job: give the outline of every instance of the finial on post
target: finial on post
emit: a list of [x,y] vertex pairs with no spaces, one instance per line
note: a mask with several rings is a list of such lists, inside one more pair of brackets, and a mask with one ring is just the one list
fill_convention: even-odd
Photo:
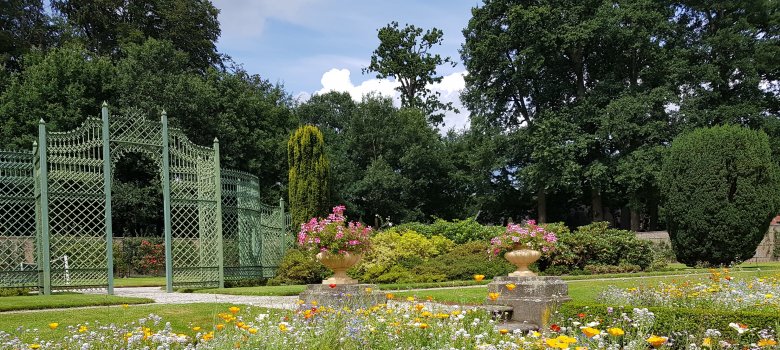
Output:
[[215,143],[219,143],[218,137],[215,137],[213,141]]
[[108,105],[106,101],[103,101],[101,106],[104,107],[108,107]]
[[43,118],[42,117],[39,121],[39,124],[44,125],[46,124]]

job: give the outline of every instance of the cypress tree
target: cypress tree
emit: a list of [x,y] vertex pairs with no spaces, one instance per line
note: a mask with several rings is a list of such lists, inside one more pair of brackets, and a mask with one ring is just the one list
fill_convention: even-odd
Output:
[[330,176],[330,164],[325,150],[323,134],[315,125],[305,125],[298,128],[288,140],[289,189],[288,193],[292,223],[296,226],[316,216],[322,216],[327,212],[330,186],[329,180]]

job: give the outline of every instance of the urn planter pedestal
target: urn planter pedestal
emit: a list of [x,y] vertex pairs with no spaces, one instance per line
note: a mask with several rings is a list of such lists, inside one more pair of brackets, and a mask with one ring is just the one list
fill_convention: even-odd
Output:
[[507,276],[497,276],[488,286],[488,293],[500,293],[496,299],[486,298],[485,304],[489,306],[504,306],[512,308],[509,324],[498,326],[506,328],[513,328],[526,330],[535,329],[546,326],[558,305],[571,299],[568,295],[568,286],[561,278],[553,276],[537,276],[529,277]]
[[514,277],[527,277],[538,276],[527,267],[532,264],[541,257],[541,252],[536,250],[526,249],[516,249],[505,253],[504,258],[517,267],[516,271],[509,273],[509,276]]
[[343,254],[331,254],[327,252],[321,252],[316,255],[317,260],[329,269],[334,272],[333,276],[322,281],[322,284],[326,285],[335,284],[339,285],[344,284],[357,284],[358,281],[349,277],[346,273],[347,270],[359,262],[363,255],[347,253]]
[[306,290],[299,295],[302,308],[325,306],[336,308],[344,307],[355,308],[367,308],[385,302],[386,296],[373,284],[362,284],[347,275],[346,271],[358,262],[363,256],[348,253],[342,254],[332,254],[325,252],[321,252],[316,255],[317,260],[334,272],[333,276],[324,280],[319,284],[308,284]]

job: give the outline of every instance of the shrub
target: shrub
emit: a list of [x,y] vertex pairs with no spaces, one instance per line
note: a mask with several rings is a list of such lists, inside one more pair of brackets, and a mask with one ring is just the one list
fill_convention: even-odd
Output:
[[[579,227],[576,231],[570,232],[563,224],[548,225],[547,228],[558,235],[558,248],[548,257],[543,257],[539,262],[540,269],[545,271],[552,266],[565,266],[564,270],[585,270],[586,265],[601,266],[637,266],[642,270],[648,268],[653,260],[652,243],[648,241],[638,239],[634,233],[630,231],[609,228],[608,223],[604,222],[598,222]],[[591,272],[604,269],[591,268]]]
[[413,230],[427,237],[431,237],[435,235],[439,235],[447,238],[458,244],[460,244],[471,241],[477,241],[488,240],[493,237],[497,236],[504,232],[505,228],[501,226],[488,226],[482,225],[472,218],[464,220],[453,220],[452,222],[440,219],[436,219],[433,224],[424,224],[416,222],[402,224],[397,227],[400,230]]
[[373,249],[366,254],[360,263],[351,272],[363,281],[384,283],[401,282],[440,281],[440,275],[420,276],[415,276],[411,271],[431,258],[447,252],[455,246],[452,241],[444,237],[435,235],[428,238],[415,231],[397,228],[382,231],[373,236],[372,241]]
[[758,245],[766,233],[772,217],[777,214],[780,207],[780,171],[772,158],[768,138],[765,133],[736,126],[717,126],[717,127],[697,129],[674,140],[663,163],[660,182],[672,246],[678,261],[693,267],[700,261],[715,265],[722,265],[745,260],[753,256]]
[[276,285],[309,284],[320,283],[329,273],[328,269],[316,260],[313,254],[297,249],[288,249],[279,265],[275,277],[268,281],[268,285]]
[[488,278],[501,275],[505,275],[514,270],[514,266],[501,257],[490,259],[488,257],[490,242],[473,241],[455,246],[452,250],[435,258],[431,259],[418,267],[415,271],[421,272],[426,271],[437,271],[446,274],[446,280],[465,280],[472,279],[475,274],[480,274],[484,275]]

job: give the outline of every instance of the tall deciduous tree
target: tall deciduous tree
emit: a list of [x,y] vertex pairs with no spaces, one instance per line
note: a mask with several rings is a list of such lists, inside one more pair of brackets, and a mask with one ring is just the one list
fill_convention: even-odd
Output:
[[[5,0],[0,2],[0,70],[6,69],[10,71],[18,71],[21,67],[20,59],[22,55],[30,51],[32,47],[44,48],[48,45],[51,38],[51,29],[48,16],[44,11],[43,0]],[[4,83],[0,81],[0,92]]]
[[149,38],[168,40],[172,42],[177,49],[187,54],[191,67],[203,71],[210,66],[221,64],[221,58],[216,49],[216,42],[220,34],[219,23],[217,17],[219,11],[207,0],[142,0],[138,1],[118,0],[53,0],[52,5],[79,34],[89,49],[101,55],[108,55],[116,59],[119,54],[120,45],[128,43],[140,43]]
[[319,129],[312,125],[305,125],[298,128],[288,140],[289,188],[289,203],[293,225],[297,225],[319,215],[324,215],[327,211],[329,203],[330,179],[330,166],[324,144],[323,136]]
[[409,107],[423,110],[434,125],[443,122],[444,111],[456,111],[451,102],[443,103],[439,100],[440,93],[432,91],[427,85],[440,82],[444,78],[437,73],[438,66],[445,64],[456,65],[451,59],[431,52],[434,46],[441,45],[443,38],[443,31],[436,28],[424,30],[413,25],[407,25],[400,29],[398,22],[393,22],[378,30],[379,46],[372,54],[370,65],[362,71],[366,73],[377,72],[376,77],[382,79],[390,77],[396,79],[401,85],[396,88],[401,94],[401,102],[403,107]]

